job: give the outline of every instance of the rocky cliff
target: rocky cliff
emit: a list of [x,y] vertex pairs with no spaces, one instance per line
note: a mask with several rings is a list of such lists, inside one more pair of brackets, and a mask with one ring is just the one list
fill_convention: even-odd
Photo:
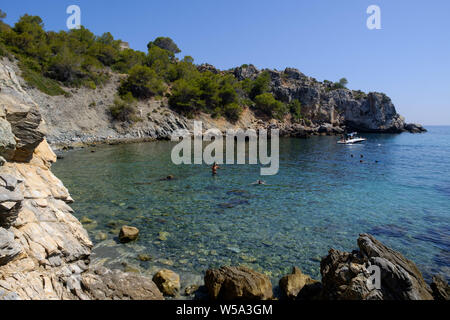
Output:
[[305,75],[295,68],[287,68],[283,71],[267,70],[259,70],[252,65],[236,68],[231,71],[239,80],[254,79],[264,71],[270,73],[271,85],[271,91],[277,99],[287,103],[297,98],[301,103],[303,116],[317,126],[327,126],[344,128],[366,132],[400,133],[405,131],[416,132],[422,132],[426,131],[421,125],[413,124],[406,124],[404,118],[398,114],[390,98],[382,93],[371,92],[367,94],[360,91],[355,91],[344,88],[336,89],[332,82],[319,82],[315,79]]
[[[202,65],[198,67],[200,71],[223,72],[231,73],[239,80],[254,79],[264,71],[268,72],[271,78],[270,91],[280,100],[287,103],[295,99],[302,103],[302,112],[304,119],[298,123],[291,122],[288,117],[282,121],[271,119],[261,118],[250,108],[246,108],[237,123],[231,123],[222,118],[213,118],[207,114],[199,114],[195,120],[202,120],[204,129],[217,128],[223,131],[230,128],[259,129],[279,128],[281,135],[299,137],[324,134],[341,134],[346,130],[355,130],[365,132],[376,132],[397,133],[405,131],[416,132],[426,131],[421,125],[407,124],[397,112],[390,98],[381,93],[366,93],[344,89],[334,89],[332,83],[322,83],[304,75],[296,69],[288,68],[284,71],[260,70],[251,65],[224,71],[217,70],[212,65]],[[114,121],[110,115],[109,108],[113,103],[122,75],[110,72],[110,81],[98,89],[80,88],[64,88],[69,94],[58,96],[49,96],[36,89],[29,87],[20,76],[16,77],[28,95],[26,99],[31,99],[40,106],[40,113],[47,126],[36,131],[40,134],[45,130],[48,142],[55,148],[70,145],[77,145],[93,143],[142,141],[158,139],[168,139],[175,129],[193,129],[193,121],[175,112],[168,107],[167,99],[139,101],[137,107],[139,121],[132,123]],[[16,63],[3,59],[2,63],[21,75]],[[31,113],[27,116],[33,121],[32,117],[40,117]],[[23,128],[29,133],[31,128]],[[11,120],[16,122],[21,119]]]
[[[162,295],[151,280],[117,271],[102,269],[89,270],[89,266],[92,243],[79,221],[72,214],[72,210],[68,204],[73,201],[68,191],[59,179],[54,176],[50,170],[51,165],[57,158],[45,140],[45,126],[38,107],[21,86],[12,68],[0,63],[0,299],[100,299],[117,298],[162,299]],[[113,282],[106,287],[107,282]]]

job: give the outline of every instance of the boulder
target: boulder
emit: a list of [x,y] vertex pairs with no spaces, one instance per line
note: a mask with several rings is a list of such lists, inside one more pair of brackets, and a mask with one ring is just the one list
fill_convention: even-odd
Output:
[[16,147],[16,143],[14,135],[11,130],[11,126],[7,120],[0,118],[0,155],[8,160],[10,160],[13,158],[15,149]]
[[16,219],[19,211],[22,205],[24,198],[23,194],[16,189],[17,184],[18,186],[19,181],[11,175],[7,174],[0,173],[0,226],[7,228],[9,228]]
[[447,282],[443,277],[439,276],[433,276],[431,285],[430,286],[432,290],[433,296],[435,300],[443,301],[450,300],[450,288]]
[[[350,253],[331,249],[328,255],[321,262],[321,268],[323,291],[324,299],[343,300],[433,300],[432,295],[420,272],[414,263],[404,257],[399,253],[385,246],[371,235],[361,234],[358,240],[359,251],[354,251]],[[373,276],[377,275],[376,269],[380,270],[379,287],[375,286]]]
[[10,231],[0,227],[0,266],[5,264],[11,261],[21,253],[22,249],[19,243],[15,241],[14,234]]
[[170,270],[166,269],[162,269],[153,276],[153,281],[164,295],[170,296],[174,297],[177,296],[180,290],[180,276],[174,272]]
[[219,72],[219,70],[212,65],[207,63],[203,63],[197,67],[198,71],[202,72],[206,72],[208,71],[214,74],[218,74]]
[[227,301],[240,300],[265,300],[272,299],[273,295],[271,280],[265,275],[254,271],[246,267],[241,266],[239,267],[222,267],[219,269],[210,269],[206,271],[204,281],[210,298],[214,300],[223,300]]
[[258,76],[260,72],[254,65],[250,64],[251,65],[244,65],[240,67],[235,68],[233,71],[234,76],[240,81],[244,80],[245,79],[254,79]]
[[[0,154],[8,160],[26,162],[30,160],[36,147],[43,141],[45,135],[44,124],[37,105],[23,89],[18,80],[13,69],[5,64],[0,63],[0,104],[2,107],[2,114],[10,125],[10,130],[15,138],[15,149],[13,155],[9,152],[5,157],[0,149]],[[2,118],[2,127],[8,131]],[[12,142],[10,134],[8,132],[9,141]]]
[[[299,268],[294,267],[291,274],[287,275],[280,279],[279,284],[283,296],[289,299],[296,299],[299,295],[300,292],[304,291],[302,295],[301,295],[303,299],[308,299],[308,296],[315,291],[317,294],[320,293],[320,282],[312,279],[310,276],[303,274]],[[308,294],[304,294],[308,291]]]
[[123,243],[131,242],[134,241],[138,238],[139,233],[139,229],[135,227],[127,226],[123,226],[120,231],[119,236],[119,241]]
[[99,300],[164,300],[163,296],[156,285],[151,279],[132,273],[127,273],[117,270],[112,271],[103,267],[98,267],[82,275],[81,283],[84,290],[90,299]]
[[409,124],[405,124],[404,128],[405,130],[410,132],[411,133],[423,133],[428,131],[421,125],[419,124],[407,123]]

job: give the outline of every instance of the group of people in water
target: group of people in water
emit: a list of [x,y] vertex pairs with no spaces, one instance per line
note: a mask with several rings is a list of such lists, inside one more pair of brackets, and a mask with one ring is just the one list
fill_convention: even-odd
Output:
[[[211,168],[212,172],[212,175],[215,176],[217,175],[217,170],[220,169],[219,165],[215,162],[214,162]],[[251,184],[261,185],[265,185],[266,184],[265,182],[261,180],[258,180],[255,182]]]

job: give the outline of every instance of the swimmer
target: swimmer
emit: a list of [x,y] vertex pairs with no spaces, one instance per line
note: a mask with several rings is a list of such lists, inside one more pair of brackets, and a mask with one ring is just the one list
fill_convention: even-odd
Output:
[[255,185],[266,185],[266,183],[265,182],[261,180],[257,180],[257,181],[252,184]]
[[221,169],[220,168],[215,161],[211,169],[212,171],[212,175],[216,175],[217,173],[217,169]]

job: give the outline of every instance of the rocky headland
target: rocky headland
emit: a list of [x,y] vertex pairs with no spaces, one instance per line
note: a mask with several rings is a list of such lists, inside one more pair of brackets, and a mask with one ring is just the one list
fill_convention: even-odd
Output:
[[[304,138],[314,135],[336,135],[352,131],[382,133],[397,133],[406,132],[419,133],[427,131],[420,124],[407,124],[404,118],[398,114],[390,98],[382,93],[367,93],[346,89],[334,89],[332,83],[318,81],[305,75],[296,69],[287,68],[283,71],[269,70],[259,70],[252,65],[244,66],[224,71],[218,70],[210,65],[200,65],[197,69],[217,73],[231,74],[239,80],[254,79],[264,71],[270,74],[270,91],[280,101],[288,103],[294,100],[300,100],[304,119],[295,122],[288,116],[282,120],[270,119],[250,108],[246,107],[238,120],[234,124],[222,117],[215,118],[205,113],[198,114],[194,120],[203,121],[203,129],[217,128],[223,132],[229,129],[280,129],[280,136],[287,136]],[[66,95],[50,96],[28,85],[20,76],[20,70],[16,63],[4,58],[1,63],[13,70],[17,79],[30,98],[40,106],[40,113],[45,123],[46,137],[49,144],[55,149],[71,146],[79,146],[100,143],[121,143],[150,141],[160,139],[169,139],[173,132],[178,129],[193,130],[193,120],[181,115],[170,108],[167,97],[137,101],[137,115],[140,120],[132,123],[114,120],[111,116],[109,108],[114,102],[120,82],[127,76],[109,70],[110,80],[105,84],[95,89],[85,88],[64,88]]]
[[[113,124],[105,112],[108,101],[107,86],[90,95],[81,88],[70,97],[46,97],[33,89],[24,89],[20,78],[15,73],[15,66],[5,62],[0,65],[0,300],[83,299],[142,299],[159,300],[180,295],[180,277],[171,270],[160,270],[152,279],[142,275],[104,268],[91,263],[92,243],[85,229],[74,216],[70,205],[73,201],[63,184],[51,171],[51,166],[57,159],[45,136],[55,145],[68,145],[78,143],[107,142],[116,139],[166,138],[174,129],[189,127],[188,120],[161,106],[163,102],[151,101],[147,106],[147,120],[130,129]],[[369,235],[361,235],[358,241],[359,250],[351,253],[331,250],[321,263],[322,281],[312,279],[297,268],[280,280],[280,289],[285,299],[380,299],[413,300],[448,299],[449,289],[445,280],[435,277],[431,286],[427,285],[417,267],[399,253],[388,248]],[[380,94],[369,94],[366,98],[356,99],[350,90],[340,90],[326,93],[326,88],[315,84],[295,70],[272,72],[272,92],[288,99],[294,96],[310,107],[308,111],[316,126],[309,129],[313,133],[331,134],[343,130],[343,126],[374,132],[400,132],[406,130],[406,126],[388,98]],[[187,287],[183,295],[214,300],[265,300],[274,298],[272,285],[268,277],[245,267],[223,267],[209,270],[205,273],[204,288]],[[248,110],[241,123],[233,124],[203,116],[211,126],[221,124],[223,128],[245,124],[250,127],[267,125]],[[369,274],[368,267],[375,265],[381,269],[381,288],[374,290],[367,286]],[[123,228],[121,240],[134,241],[140,230]],[[252,77],[258,71],[250,67],[233,70],[237,77]],[[285,134],[296,135],[306,127],[290,132],[285,126]],[[95,104],[81,104],[79,98],[86,102],[95,97]],[[277,122],[269,125],[282,126],[286,124]]]

